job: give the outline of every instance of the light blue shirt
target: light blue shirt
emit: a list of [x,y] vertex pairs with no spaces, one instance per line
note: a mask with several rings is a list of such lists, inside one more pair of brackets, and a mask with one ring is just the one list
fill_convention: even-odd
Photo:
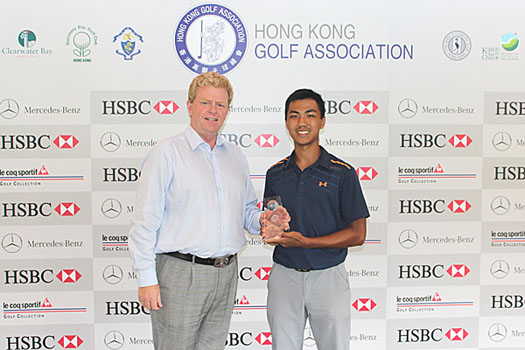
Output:
[[260,228],[259,219],[262,211],[256,206],[257,198],[250,180],[247,160],[238,147],[224,140],[218,135],[214,150],[200,137],[192,127],[188,126],[185,132],[171,137],[162,141],[150,151],[143,163],[137,191],[129,238],[129,249],[140,286],[154,285],[158,283],[155,268],[155,254],[175,251],[192,254],[204,258],[224,256],[237,253],[244,245],[246,240],[243,228],[253,234],[259,234]]

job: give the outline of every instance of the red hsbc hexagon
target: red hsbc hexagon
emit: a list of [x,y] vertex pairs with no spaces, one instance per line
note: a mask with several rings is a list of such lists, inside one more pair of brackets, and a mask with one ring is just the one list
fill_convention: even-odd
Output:
[[154,109],[160,114],[171,114],[175,113],[178,109],[179,107],[175,102],[170,100],[166,100],[166,101],[163,100],[158,102],[154,105]]
[[71,135],[58,135],[53,142],[58,148],[65,149],[71,149],[75,147],[79,142],[77,138],[75,136]]
[[255,338],[255,339],[259,344],[264,345],[270,345],[272,344],[271,339],[271,333],[269,332],[260,332]]
[[356,170],[358,177],[361,180],[373,180],[378,174],[378,172],[372,167],[360,167],[356,169]]
[[470,203],[466,200],[452,200],[447,207],[454,213],[466,213],[471,207]]
[[61,216],[74,216],[78,213],[80,209],[75,203],[71,202],[65,203],[67,202],[62,202],[55,207],[55,211]]
[[447,273],[452,277],[454,278],[458,278],[465,277],[470,271],[470,269],[464,264],[453,264],[447,269]]
[[354,104],[354,109],[360,114],[372,114],[376,112],[378,108],[377,104],[373,101],[358,101],[355,106]]
[[83,342],[83,341],[79,336],[75,335],[64,335],[63,337],[59,339],[58,343],[63,347],[61,348],[70,349],[75,349],[79,347]]
[[451,145],[456,148],[465,148],[469,146],[472,142],[472,140],[468,135],[464,134],[455,134],[448,140]]
[[268,280],[269,276],[269,272],[271,271],[271,267],[260,267],[255,273],[256,276],[261,280]]
[[373,299],[369,298],[357,298],[352,305],[356,311],[360,312],[365,311],[371,311],[375,308],[377,304],[375,303]]
[[82,276],[77,270],[73,269],[62,269],[57,275],[57,277],[61,282],[66,283],[74,283],[78,281]]
[[280,141],[275,135],[271,134],[261,134],[255,139],[255,143],[262,148],[271,148],[277,145]]
[[445,333],[445,334],[448,339],[452,341],[463,341],[469,334],[465,329],[461,328],[452,328]]

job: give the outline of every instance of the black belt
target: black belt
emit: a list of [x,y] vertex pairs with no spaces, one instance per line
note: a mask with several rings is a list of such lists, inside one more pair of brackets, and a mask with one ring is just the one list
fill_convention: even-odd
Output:
[[166,254],[183,260],[205,265],[209,265],[220,268],[224,267],[228,265],[235,260],[236,254],[231,255],[222,257],[212,258],[203,258],[190,254],[186,254],[178,252],[169,252],[164,254]]
[[295,268],[296,271],[303,272],[308,272],[312,270],[312,269],[299,268]]

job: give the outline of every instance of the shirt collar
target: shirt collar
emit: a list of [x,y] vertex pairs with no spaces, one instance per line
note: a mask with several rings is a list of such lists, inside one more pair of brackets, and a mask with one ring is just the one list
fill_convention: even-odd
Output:
[[[189,143],[191,148],[193,151],[197,149],[201,144],[207,144],[193,128],[191,125],[188,125],[184,133]],[[217,134],[216,145],[217,146],[222,146],[224,142],[225,142],[223,138],[218,135]]]
[[[310,165],[314,167],[317,166],[322,166],[328,169],[329,169],[331,165],[330,160],[330,156],[328,152],[321,146],[320,145],[321,153],[317,161],[312,165]],[[296,165],[295,156],[295,149],[288,158],[286,162],[285,163],[285,168],[287,168],[293,165]]]

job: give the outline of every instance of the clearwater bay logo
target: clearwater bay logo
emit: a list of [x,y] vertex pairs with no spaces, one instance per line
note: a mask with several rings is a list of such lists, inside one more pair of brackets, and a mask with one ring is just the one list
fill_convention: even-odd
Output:
[[[18,58],[28,58],[35,59],[41,56],[51,56],[54,50],[44,47],[38,47],[37,42],[37,36],[35,32],[29,29],[23,29],[15,35],[13,32],[13,38],[15,38],[18,45],[14,46],[9,46],[3,47],[0,51],[0,55],[5,55],[12,56]],[[12,43],[15,44],[14,40]]]
[[221,5],[215,4],[205,4],[194,7],[185,14],[178,23],[174,35],[175,49],[183,64],[190,70],[198,74],[210,71],[214,71],[224,74],[235,68],[245,55],[247,47],[247,36],[245,27],[238,15],[233,11]]
[[137,33],[130,27],[125,27],[121,32],[113,37],[113,43],[116,43],[117,47],[115,51],[116,54],[123,56],[124,60],[127,61],[132,60],[134,56],[141,53],[140,44],[143,43],[143,37]]
[[18,42],[22,47],[26,48],[30,48],[34,46],[36,42],[36,37],[35,33],[30,30],[26,30],[21,31],[18,36]]

